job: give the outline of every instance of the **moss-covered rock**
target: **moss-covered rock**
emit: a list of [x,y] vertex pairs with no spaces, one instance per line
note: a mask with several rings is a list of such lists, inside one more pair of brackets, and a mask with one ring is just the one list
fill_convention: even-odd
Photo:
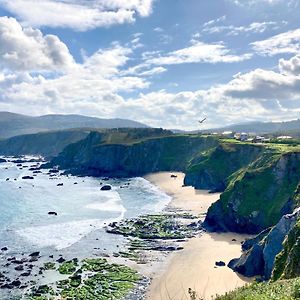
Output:
[[58,270],[60,274],[64,274],[68,275],[73,274],[76,270],[78,265],[78,261],[75,257],[75,259],[68,261],[64,262],[59,266]]
[[84,259],[83,261],[79,262],[73,260],[64,263],[61,267],[63,267],[63,274],[70,274],[72,269],[74,272],[67,279],[56,282],[52,284],[35,287],[33,287],[28,295],[28,299],[33,300],[50,300],[58,298],[72,300],[94,300],[121,299],[129,293],[142,278],[136,271],[122,265],[108,263],[107,260],[101,258],[99,259]]
[[[107,228],[107,232],[115,234],[120,234],[126,236],[130,236],[145,239],[180,239],[193,236],[198,229],[198,232],[201,228],[201,223],[192,221],[192,224],[186,224],[180,221],[181,218],[187,219],[187,215],[175,214],[158,214],[156,215],[148,215],[142,216],[136,219],[129,219],[122,221],[118,223],[111,223]],[[194,217],[189,217],[193,219],[194,221]]]

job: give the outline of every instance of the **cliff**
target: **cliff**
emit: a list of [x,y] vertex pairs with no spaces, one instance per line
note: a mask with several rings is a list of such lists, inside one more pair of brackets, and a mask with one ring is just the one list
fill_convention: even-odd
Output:
[[199,158],[193,159],[190,164],[190,166],[187,170],[184,182],[187,185],[191,185],[198,189],[209,189],[218,192],[223,192],[228,184],[229,176],[238,170],[249,165],[252,162],[262,153],[264,149],[262,146],[249,144],[239,144],[221,141],[220,145],[215,148],[208,151]]
[[205,225],[213,230],[220,231],[230,231],[246,233],[258,233],[267,228],[276,224],[284,214],[291,213],[296,206],[292,199],[300,179],[300,152],[294,151],[283,152],[275,149],[266,149],[260,157],[248,166],[239,170],[229,178],[229,183],[225,191],[217,202],[211,206],[205,220]]
[[160,171],[185,171],[191,160],[200,153],[217,145],[218,141],[211,137],[206,137],[187,135],[175,135],[167,131],[163,131],[158,129],[139,129],[134,130],[114,130],[103,133],[93,132],[85,139],[69,146],[56,158],[52,160],[48,166],[58,165],[63,169],[67,169],[70,173],[98,176],[127,177],[144,175],[148,173]]

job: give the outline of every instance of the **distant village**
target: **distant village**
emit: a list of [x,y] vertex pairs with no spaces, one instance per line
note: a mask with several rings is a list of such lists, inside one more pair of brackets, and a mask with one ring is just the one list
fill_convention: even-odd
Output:
[[[239,133],[240,132],[226,131],[225,131],[221,133],[222,134],[215,132],[211,134],[214,135],[220,135],[226,138],[229,138],[244,142],[255,143],[266,143],[271,142],[271,138],[271,137],[267,136],[262,136],[258,135],[255,133],[247,133],[243,132]],[[276,137],[277,140],[289,140],[294,138],[292,136],[284,135],[282,136],[280,136]],[[274,139],[274,137],[273,136],[272,139]]]

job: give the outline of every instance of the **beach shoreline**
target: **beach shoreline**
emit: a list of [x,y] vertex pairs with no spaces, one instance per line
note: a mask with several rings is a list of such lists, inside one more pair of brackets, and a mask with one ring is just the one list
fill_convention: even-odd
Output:
[[[241,256],[241,242],[250,236],[231,233],[211,233],[205,232],[198,236],[188,240],[184,245],[184,250],[171,253],[167,258],[167,260],[152,276],[152,281],[148,290],[147,299],[156,300],[173,300],[190,299],[189,290],[195,291],[200,299],[212,299],[216,294],[220,295],[251,282],[250,278],[245,278],[239,275],[226,266],[222,267],[217,267],[215,263],[221,261],[227,265],[231,259]],[[188,212],[198,216],[203,220],[210,205],[219,199],[220,194],[215,193],[211,194],[207,191],[196,190],[192,187],[187,187],[183,185],[184,174],[177,172],[160,172],[145,176],[146,179],[173,198],[165,210]]]

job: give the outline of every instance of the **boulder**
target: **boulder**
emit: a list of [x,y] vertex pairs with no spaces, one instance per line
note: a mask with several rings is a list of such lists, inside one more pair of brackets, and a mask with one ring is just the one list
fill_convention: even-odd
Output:
[[214,265],[221,267],[227,266],[226,265],[223,261],[219,261],[214,263],[216,264]]
[[57,216],[58,215],[57,212],[50,211],[49,213],[48,211],[48,215],[52,215]]
[[31,176],[23,176],[22,179],[27,180],[32,180],[35,178]]
[[109,185],[105,185],[101,187],[101,190],[104,191],[108,191],[112,189],[113,188]]

